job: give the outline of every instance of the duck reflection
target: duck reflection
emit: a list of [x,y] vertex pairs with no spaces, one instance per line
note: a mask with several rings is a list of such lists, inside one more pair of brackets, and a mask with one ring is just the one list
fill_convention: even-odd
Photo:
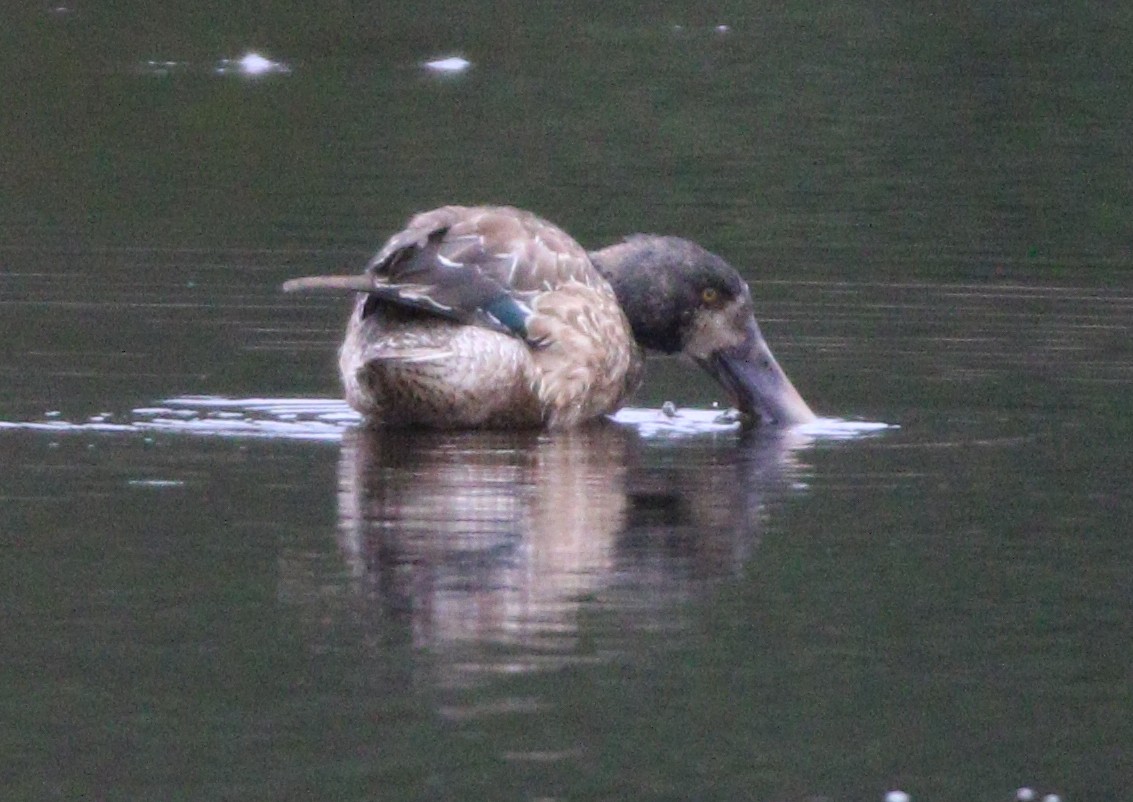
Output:
[[611,428],[559,434],[470,432],[453,434],[356,429],[347,436],[342,453],[339,484],[340,542],[354,575],[371,586],[387,608],[407,615],[417,645],[473,640],[513,641],[554,640],[559,636],[576,600],[594,590],[610,572],[613,541],[625,522],[625,439]]
[[768,500],[799,486],[801,441],[788,431],[754,433],[738,444],[710,439],[657,443],[641,439],[634,429],[607,424],[565,432],[418,432],[360,428],[347,433],[339,466],[339,542],[357,588],[382,608],[384,621],[398,620],[415,646],[442,651],[462,645],[518,646],[525,655],[564,653],[575,649],[579,613],[587,606],[616,614],[620,628],[674,627],[674,602],[687,597],[700,583],[741,570],[761,536]]

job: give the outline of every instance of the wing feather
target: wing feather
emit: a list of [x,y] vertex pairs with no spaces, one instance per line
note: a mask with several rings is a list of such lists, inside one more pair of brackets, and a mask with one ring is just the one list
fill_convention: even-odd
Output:
[[287,291],[326,290],[364,292],[370,296],[363,314],[370,314],[383,303],[412,308],[468,324],[477,325],[518,336],[538,344],[538,338],[529,338],[527,328],[535,296],[568,282],[580,282],[592,287],[599,280],[586,251],[564,232],[530,213],[506,207],[460,207],[450,206],[419,214],[403,230],[392,237],[366,267],[364,275],[311,277],[292,280],[283,285]]

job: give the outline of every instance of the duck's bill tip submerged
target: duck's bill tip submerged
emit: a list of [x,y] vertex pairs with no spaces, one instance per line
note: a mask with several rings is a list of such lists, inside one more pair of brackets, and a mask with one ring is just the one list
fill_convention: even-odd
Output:
[[705,360],[701,360],[701,366],[724,387],[744,417],[743,423],[747,428],[759,425],[778,425],[789,426],[813,422],[818,418],[796,389],[775,358],[753,320],[747,327],[743,340],[736,345],[718,350]]

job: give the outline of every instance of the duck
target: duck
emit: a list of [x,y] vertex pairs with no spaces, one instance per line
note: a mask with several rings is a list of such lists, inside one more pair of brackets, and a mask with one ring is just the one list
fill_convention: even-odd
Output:
[[749,286],[725,260],[693,242],[674,236],[637,234],[590,253],[561,228],[531,212],[507,206],[450,206],[416,214],[382,246],[360,274],[306,276],[284,282],[285,292],[326,291],[356,293],[337,361],[346,401],[367,420],[379,424],[446,429],[570,429],[614,413],[638,387],[643,377],[645,353],[684,354],[711,375],[728,395],[745,425],[796,425],[816,418],[774,357],[757,324]]

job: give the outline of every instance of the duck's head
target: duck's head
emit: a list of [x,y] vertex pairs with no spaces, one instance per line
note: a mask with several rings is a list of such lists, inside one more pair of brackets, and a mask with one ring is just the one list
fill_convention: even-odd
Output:
[[762,336],[754,316],[751,296],[747,284],[727,262],[692,242],[669,236],[633,235],[622,242],[590,254],[593,263],[610,282],[629,321],[639,346],[669,354],[686,353],[721,384],[740,411],[749,417],[751,423],[774,423],[789,425],[813,421],[816,417],[779,365]]

